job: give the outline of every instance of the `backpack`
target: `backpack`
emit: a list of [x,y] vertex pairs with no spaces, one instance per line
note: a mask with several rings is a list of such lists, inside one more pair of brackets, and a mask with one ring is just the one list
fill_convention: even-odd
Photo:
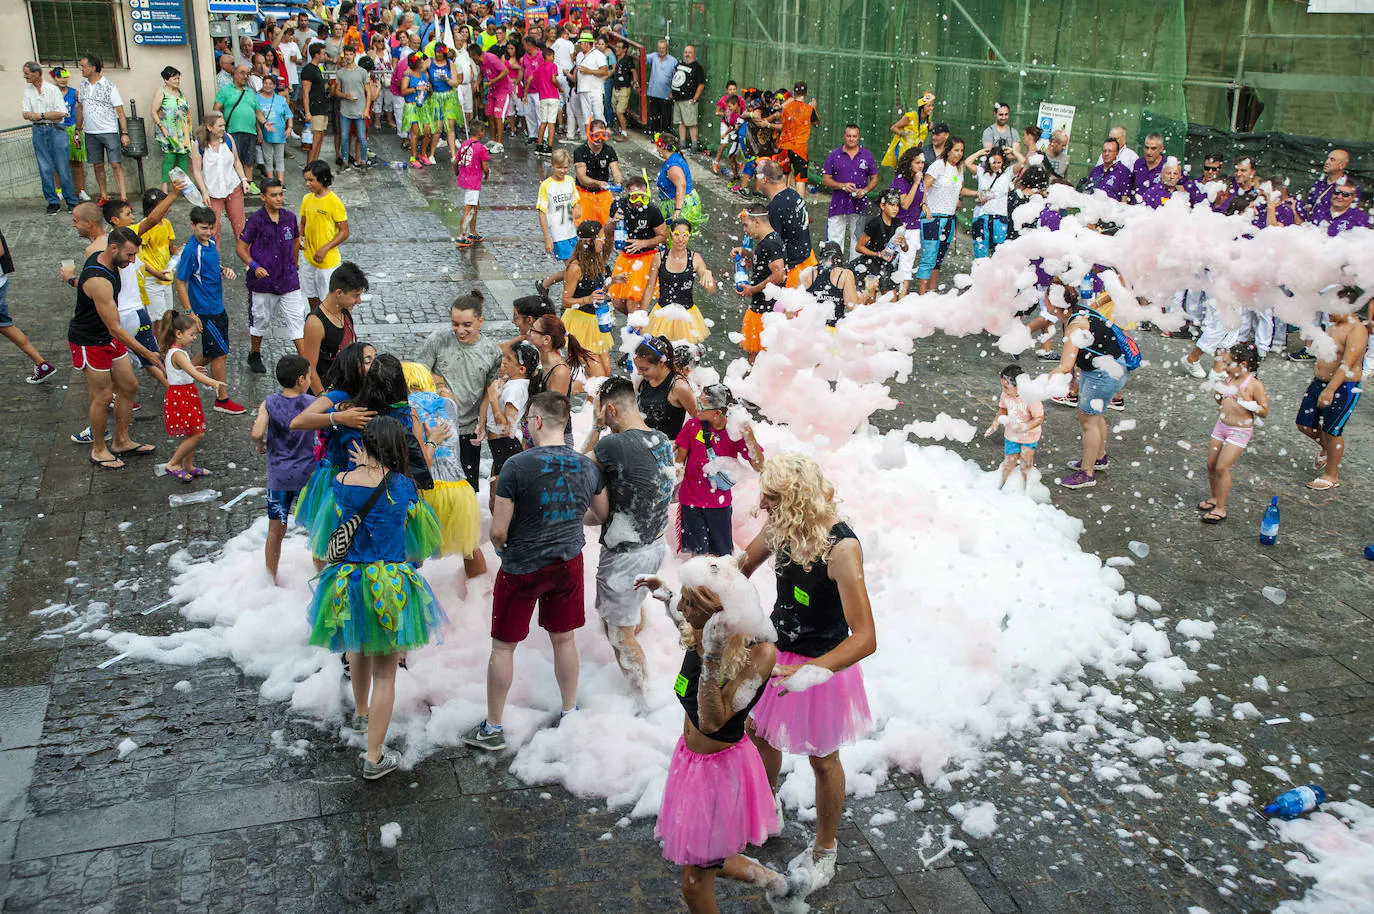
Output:
[[[1104,322],[1112,331],[1121,353],[1119,360],[1128,371],[1133,371],[1140,367],[1142,360],[1141,352],[1138,344],[1133,337],[1095,310],[1090,308],[1083,308],[1086,312]],[[1085,346],[1092,352],[1098,351]],[[1099,352],[1098,355],[1106,355]]]

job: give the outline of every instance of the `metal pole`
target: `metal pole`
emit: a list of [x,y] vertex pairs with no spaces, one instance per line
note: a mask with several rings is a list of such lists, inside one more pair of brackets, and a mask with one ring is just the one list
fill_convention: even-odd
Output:
[[1018,60],[1018,87],[1016,111],[1018,117],[1022,115],[1024,101],[1024,82],[1027,72],[1025,65],[1028,47],[1029,25],[1029,0],[1021,0],[1021,45]]
[[1253,0],[1246,0],[1240,38],[1240,47],[1235,74],[1230,129],[1233,134],[1238,131],[1238,119],[1247,45],[1249,24],[1251,16]]
[[[193,82],[197,106],[195,119],[197,122],[205,110],[202,82],[201,68],[196,25],[190,0],[183,0],[182,5],[183,18],[187,28],[189,48],[191,54]],[[152,112],[156,118],[157,112]]]

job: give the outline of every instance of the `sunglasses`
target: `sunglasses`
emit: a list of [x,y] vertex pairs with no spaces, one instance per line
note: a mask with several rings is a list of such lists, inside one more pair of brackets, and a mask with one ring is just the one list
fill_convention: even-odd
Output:
[[1204,163],[1203,168],[1204,171],[1219,171],[1222,167],[1219,165],[1205,165]]
[[1333,191],[1333,196],[1338,197],[1348,197],[1353,198],[1356,194],[1352,191]]

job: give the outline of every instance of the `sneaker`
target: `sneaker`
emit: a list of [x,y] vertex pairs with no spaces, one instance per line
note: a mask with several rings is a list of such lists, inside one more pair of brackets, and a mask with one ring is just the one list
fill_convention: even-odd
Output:
[[1058,481],[1059,485],[1065,488],[1072,489],[1077,489],[1095,486],[1096,482],[1095,477],[1088,475],[1080,470]]
[[369,715],[355,713],[351,715],[350,728],[355,732],[359,734],[366,735]]
[[[88,426],[80,432],[70,435],[70,440],[74,443],[81,445],[89,445],[93,443],[93,439],[90,426]],[[107,429],[105,436],[106,440],[112,440],[112,432]]]
[[1048,350],[1039,350],[1036,354],[1037,359],[1045,361],[1060,361],[1060,355]]
[[833,880],[836,870],[837,846],[826,850],[815,851],[814,843],[788,863],[789,882],[793,877],[793,872],[808,871],[810,887],[808,893],[825,887]]
[[414,169],[422,169],[426,164],[418,158],[412,156],[409,160],[409,166]]
[[[1109,456],[1105,455],[1094,462],[1095,471],[1103,471],[1110,468]],[[1065,464],[1071,469],[1077,471],[1081,470],[1081,459],[1075,459]]]
[[1304,347],[1304,348],[1288,353],[1285,358],[1291,361],[1310,361],[1315,360],[1315,356],[1313,355]]
[[368,780],[376,780],[397,769],[400,763],[400,753],[395,750],[384,749],[378,762],[374,763],[364,759],[362,777]]
[[1182,364],[1185,371],[1193,377],[1200,380],[1205,379],[1208,375],[1207,371],[1200,363],[1200,359],[1197,361],[1189,361],[1185,359]]
[[1077,395],[1065,395],[1051,398],[1051,402],[1055,403],[1062,406],[1073,407],[1077,407],[1079,401]]
[[60,203],[47,204],[46,210],[48,215],[55,215],[61,212],[62,208]]
[[260,352],[250,352],[247,358],[247,364],[251,372],[257,374],[266,374],[266,369]]
[[487,726],[487,722],[484,720],[463,736],[463,742],[468,746],[492,752],[505,750],[506,746],[503,729],[490,730]]
[[774,912],[792,912],[803,909],[802,902],[814,889],[814,870],[808,866],[800,866],[795,869],[789,869],[786,875],[779,873],[775,874],[775,878],[767,888],[765,897]]
[[243,415],[246,411],[246,408],[229,398],[221,400],[216,400],[213,407],[215,411],[232,415]]
[[1124,397],[1119,396],[1110,401],[1107,408],[1116,411],[1125,411],[1126,407]]
[[90,197],[86,191],[82,190],[78,193],[79,202],[90,202]]
[[525,139],[525,145],[530,146],[534,145],[538,142],[536,137],[527,136]]
[[504,153],[504,146],[500,143],[492,143],[489,147],[489,152],[493,154],[500,154]]
[[249,181],[246,189],[246,193],[251,196],[259,196],[261,192],[257,184]]
[[34,367],[33,371],[30,376],[26,379],[27,383],[36,385],[42,383],[51,376],[56,373],[56,368],[50,363],[45,361]]
[[345,166],[345,161],[342,157],[336,155],[335,162],[336,167],[341,168]]

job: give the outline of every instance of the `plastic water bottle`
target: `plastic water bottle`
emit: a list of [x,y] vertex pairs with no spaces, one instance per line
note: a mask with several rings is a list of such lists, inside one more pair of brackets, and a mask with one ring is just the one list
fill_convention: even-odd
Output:
[[1367,560],[1374,561],[1374,544],[1369,544],[1364,549],[1364,555]]
[[[609,333],[613,332],[615,324],[608,298],[604,295],[605,287],[603,287],[603,296],[595,304],[598,327],[601,332]],[[606,285],[608,287],[611,283],[608,281]]]
[[627,231],[626,231],[623,218],[621,218],[616,221],[614,232],[614,246],[616,251],[624,251],[627,244]]
[[1326,795],[1322,787],[1314,784],[1290,789],[1277,797],[1263,808],[1266,815],[1273,816],[1288,820],[1315,810],[1325,801]]
[[175,167],[168,172],[170,179],[180,188],[182,196],[193,206],[204,206],[204,200],[199,190],[181,167]]
[[1271,546],[1276,543],[1279,531],[1280,521],[1280,513],[1277,496],[1274,496],[1265,511],[1260,525],[1259,541],[1261,545]]
[[174,494],[169,496],[169,506],[174,507],[213,501],[222,495],[218,490],[206,489],[186,494]]
[[[749,285],[749,273],[744,265],[742,255],[737,254],[734,258],[735,270],[734,278],[736,291],[741,291],[745,286]],[[742,250],[751,251],[753,247],[753,238],[746,235],[741,244]]]

